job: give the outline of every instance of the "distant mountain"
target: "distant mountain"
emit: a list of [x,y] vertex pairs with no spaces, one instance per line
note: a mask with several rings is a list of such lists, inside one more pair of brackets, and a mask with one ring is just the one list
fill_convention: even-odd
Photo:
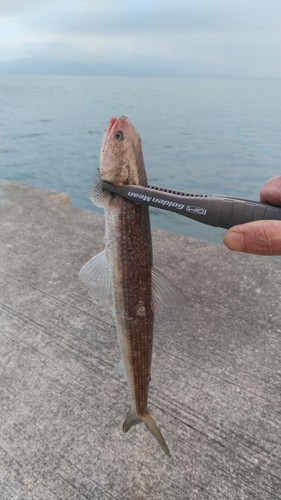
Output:
[[0,62],[0,73],[8,75],[85,75],[108,76],[178,76],[176,72],[168,68],[153,66],[147,66],[135,64],[133,65],[117,65],[99,62],[87,63],[82,63],[78,61],[66,61],[49,58],[29,58],[20,60]]

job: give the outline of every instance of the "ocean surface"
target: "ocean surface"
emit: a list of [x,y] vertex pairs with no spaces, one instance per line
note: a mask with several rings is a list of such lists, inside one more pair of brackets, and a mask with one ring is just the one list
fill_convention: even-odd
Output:
[[[113,116],[127,115],[141,135],[146,168],[149,183],[191,192],[234,195],[258,200],[260,187],[268,178],[281,173],[281,103],[280,80],[199,79],[173,78],[69,76],[2,76],[0,85],[1,95],[1,146],[0,177],[65,192],[70,195],[74,206],[99,211],[89,200],[88,193],[99,166],[99,155],[103,132],[108,120]],[[151,221],[153,226],[207,240],[221,243],[224,230],[206,226],[183,217],[156,209],[151,209]]]

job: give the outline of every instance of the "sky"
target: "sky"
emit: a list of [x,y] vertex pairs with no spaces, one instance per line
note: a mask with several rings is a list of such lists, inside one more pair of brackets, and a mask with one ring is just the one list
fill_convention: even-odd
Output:
[[0,71],[5,72],[17,72],[53,73],[57,71],[64,73],[135,74],[200,77],[281,78],[281,0],[0,0],[1,26],[0,53]]

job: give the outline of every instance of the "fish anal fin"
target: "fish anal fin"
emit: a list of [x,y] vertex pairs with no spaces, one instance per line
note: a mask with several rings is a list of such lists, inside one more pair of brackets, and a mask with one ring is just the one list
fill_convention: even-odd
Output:
[[165,440],[160,430],[148,411],[145,415],[140,416],[136,414],[132,407],[127,416],[123,425],[123,431],[126,432],[132,427],[139,423],[144,422],[147,428],[159,443],[166,455],[170,457],[170,452]]
[[127,382],[128,380],[127,376],[123,359],[122,358],[118,364],[117,364],[115,368],[115,372],[122,375],[124,377]]
[[172,282],[168,279],[157,269],[153,268],[152,271],[152,304],[154,308],[160,305],[164,305],[167,307],[172,307],[176,306],[180,307],[184,307],[190,304],[188,300],[183,293],[174,286]]

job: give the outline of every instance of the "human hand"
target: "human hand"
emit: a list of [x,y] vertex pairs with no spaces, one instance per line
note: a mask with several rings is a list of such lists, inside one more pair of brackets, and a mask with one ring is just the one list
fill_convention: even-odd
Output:
[[[281,221],[271,220],[260,220],[234,226],[227,231],[224,236],[224,243],[230,250],[262,255],[281,255]],[[268,202],[281,207],[281,176],[276,176],[265,182],[260,191],[260,200],[263,202]]]

